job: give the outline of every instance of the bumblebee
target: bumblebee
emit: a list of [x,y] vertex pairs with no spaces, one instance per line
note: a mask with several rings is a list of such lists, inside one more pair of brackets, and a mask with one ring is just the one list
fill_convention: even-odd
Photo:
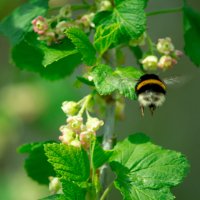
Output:
[[165,82],[160,79],[157,75],[153,74],[144,74],[146,75],[142,75],[136,84],[135,89],[138,101],[139,102],[142,116],[144,116],[144,109],[145,107],[149,107],[150,110],[152,115],[157,107],[160,107],[165,102],[166,96],[166,86]]

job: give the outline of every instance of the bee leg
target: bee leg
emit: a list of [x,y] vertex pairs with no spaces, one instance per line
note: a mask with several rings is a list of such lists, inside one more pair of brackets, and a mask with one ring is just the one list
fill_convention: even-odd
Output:
[[140,106],[141,114],[144,118],[144,106]]
[[153,116],[154,110],[155,112],[156,106],[153,104],[149,106],[150,111],[152,116]]

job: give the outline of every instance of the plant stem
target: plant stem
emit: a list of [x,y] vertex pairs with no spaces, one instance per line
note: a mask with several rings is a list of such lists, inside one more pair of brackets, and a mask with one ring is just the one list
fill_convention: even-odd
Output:
[[105,200],[108,194],[109,193],[113,186],[113,181],[105,190],[100,199],[101,200]]
[[161,14],[165,14],[172,13],[180,12],[184,9],[183,8],[182,6],[178,8],[166,9],[155,11],[149,12],[145,14],[148,16],[152,16]]
[[[114,103],[110,103],[107,105],[106,116],[104,129],[103,144],[102,142],[104,151],[105,150],[109,150],[113,148],[114,138],[114,133],[115,111],[115,107]],[[103,165],[100,170],[100,180],[102,187],[102,189],[105,189],[107,185],[108,179],[108,169],[107,165]]]
[[152,55],[154,54],[154,44],[151,39],[149,35],[147,35],[147,41],[149,46],[149,50]]

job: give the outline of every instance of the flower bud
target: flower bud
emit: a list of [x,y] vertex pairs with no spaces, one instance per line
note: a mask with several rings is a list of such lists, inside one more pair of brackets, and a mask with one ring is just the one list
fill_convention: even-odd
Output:
[[32,19],[33,28],[34,32],[35,32],[41,35],[45,33],[46,32],[48,28],[48,24],[46,19],[44,17],[40,16],[38,16],[38,17],[33,20]]
[[146,57],[142,60],[141,64],[142,63],[143,64],[143,68],[148,71],[149,70],[156,70],[157,69],[158,59],[157,57],[153,55],[150,55]]
[[52,43],[56,43],[57,41],[56,36],[54,32],[50,30],[47,31],[43,34],[38,37],[38,40],[45,41],[46,41],[46,42],[49,47]]
[[65,30],[71,26],[71,23],[64,21],[62,21],[58,23],[55,28],[55,31],[58,36],[58,38],[59,40],[65,38],[66,37],[64,32],[67,31]]
[[83,125],[83,118],[81,116],[77,115],[78,116],[72,116],[68,117],[67,122],[69,126],[69,127],[76,131],[81,129],[81,128]]
[[161,57],[158,63],[158,67],[164,70],[171,68],[174,64],[177,64],[177,61],[173,58],[171,56],[165,55]]
[[169,54],[175,50],[174,47],[174,45],[172,43],[171,38],[167,37],[166,38],[160,39],[158,40],[157,47],[158,52],[162,53],[163,54]]
[[49,179],[50,181],[49,186],[49,190],[51,194],[61,194],[62,192],[62,185],[60,181],[57,177],[54,177],[50,176]]
[[103,121],[98,119],[98,118],[89,117],[86,123],[87,130],[88,129],[92,129],[90,130],[97,131],[102,125],[103,127],[104,122]]
[[145,31],[138,39],[133,39],[129,41],[129,45],[134,47],[140,45],[138,46],[142,46],[145,45],[145,41],[147,36]]
[[66,101],[62,103],[62,107],[61,107],[64,113],[69,116],[72,116],[77,113],[78,109],[78,104],[76,102],[72,101]]
[[174,54],[175,52],[175,57],[178,58],[182,56],[183,56],[183,52],[179,50],[175,50]]
[[72,11],[71,13],[71,8],[70,4],[68,4],[64,6],[60,9],[59,14],[60,17],[64,18],[69,17],[67,18],[71,17]]
[[99,7],[99,11],[105,11],[113,9],[112,8],[112,3],[108,0],[104,0],[100,2]]
[[95,27],[95,23],[94,25],[93,20],[95,14],[94,13],[90,13],[90,14],[83,15],[80,20],[80,21],[84,26],[84,27],[88,28],[86,27]]
[[79,147],[81,147],[81,143],[77,138],[73,140],[70,144],[71,145],[78,148]]

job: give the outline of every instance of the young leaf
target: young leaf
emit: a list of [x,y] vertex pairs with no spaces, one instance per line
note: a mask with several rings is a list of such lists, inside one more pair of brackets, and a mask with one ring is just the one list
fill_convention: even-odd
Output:
[[150,142],[149,138],[143,134],[135,134],[130,136],[126,139],[115,146],[113,154],[110,159],[110,163],[112,170],[116,172],[117,176],[115,183],[116,187],[120,190],[125,199],[130,200],[134,199],[137,200],[169,200],[174,199],[173,195],[170,192],[169,188],[177,185],[181,182],[188,172],[189,165],[187,159],[181,154],[177,152],[169,150],[166,150]]
[[99,141],[95,141],[95,143],[93,155],[93,165],[95,168],[96,169],[97,169],[107,162],[110,157],[111,157],[112,153],[112,151],[107,151],[103,150],[103,149],[98,142]]
[[54,45],[49,47],[37,40],[35,33],[29,33],[24,40],[17,45],[12,49],[12,58],[17,67],[21,69],[25,69],[29,71],[38,72],[42,76],[49,79],[59,79],[71,74],[75,68],[81,63],[81,57],[79,53],[74,49],[74,45],[67,38],[62,44]]
[[89,40],[87,35],[80,29],[75,27],[73,27],[68,29],[67,28],[66,34],[69,39],[70,39],[77,49],[82,56],[82,58],[85,63],[86,64],[90,66],[95,64],[96,60],[96,52],[93,46]]
[[96,32],[95,37],[94,45],[95,47],[101,55],[111,46],[111,44],[115,43],[117,39],[118,30],[119,28],[119,24],[115,23],[114,23],[105,27],[101,25],[101,26],[98,27]]
[[141,71],[133,67],[120,67],[113,71],[111,67],[102,64],[94,68],[91,74],[97,90],[101,95],[106,95],[110,94],[115,91],[117,91],[124,95],[124,96],[134,100],[135,97],[135,83],[136,85],[138,79],[141,77],[142,73]]
[[52,166],[51,165],[47,160],[47,158],[44,151],[44,145],[50,142],[46,142],[42,143],[34,143],[22,145],[22,146],[18,148],[18,152],[21,153],[28,153],[29,155],[26,159],[24,165],[24,166],[29,177],[41,184],[49,184],[49,176],[55,176],[55,171],[54,171]]
[[184,35],[185,45],[184,49],[186,54],[190,57],[191,60],[195,65],[200,66],[200,58],[199,53],[200,53],[199,49],[200,43],[200,13],[197,12],[191,8],[186,5],[185,6],[183,11],[184,17]]
[[95,36],[95,41],[94,43],[97,50],[102,54],[108,49],[110,45],[117,42],[118,43],[122,43],[131,39],[135,39],[139,38],[141,34],[145,31],[146,19],[144,8],[146,1],[136,0],[126,0],[122,1],[118,0],[115,0],[115,6],[112,11],[102,12],[98,13],[94,21],[95,22],[97,26],[97,30]]
[[0,24],[0,32],[1,32],[8,37],[13,45],[15,45],[21,42],[24,38],[25,34],[29,31],[32,26],[31,21],[36,17],[40,15],[44,15],[46,13],[48,6],[48,0],[43,1],[39,0],[34,0],[24,4],[15,10],[14,11],[11,15],[5,18]]
[[89,178],[90,172],[90,168],[89,161],[87,153],[83,149],[71,146],[68,146],[63,144],[59,144],[53,143],[55,144],[46,144],[45,147],[45,151],[48,158],[48,160],[52,165],[57,174],[57,176],[70,181],[79,182],[85,182]]

